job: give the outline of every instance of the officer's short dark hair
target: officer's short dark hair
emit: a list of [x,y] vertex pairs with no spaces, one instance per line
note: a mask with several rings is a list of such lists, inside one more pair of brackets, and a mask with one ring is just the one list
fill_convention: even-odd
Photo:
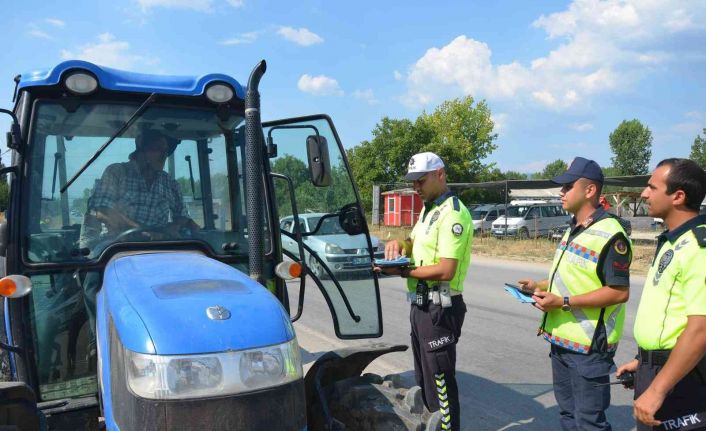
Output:
[[586,179],[589,184],[593,184],[596,188],[596,199],[598,199],[601,195],[602,193],[603,183],[600,182],[595,180]]
[[668,158],[658,163],[656,167],[669,166],[670,170],[666,180],[667,188],[667,194],[671,194],[681,189],[686,194],[686,205],[690,210],[699,211],[701,203],[706,195],[706,171],[695,162],[693,160],[680,158]]

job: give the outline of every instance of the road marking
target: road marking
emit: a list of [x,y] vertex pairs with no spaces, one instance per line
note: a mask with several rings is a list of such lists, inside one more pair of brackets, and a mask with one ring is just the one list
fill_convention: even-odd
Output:
[[529,424],[534,422],[534,418],[527,418],[529,419],[520,420],[511,423],[503,427],[498,429],[497,431],[502,431],[519,426]]

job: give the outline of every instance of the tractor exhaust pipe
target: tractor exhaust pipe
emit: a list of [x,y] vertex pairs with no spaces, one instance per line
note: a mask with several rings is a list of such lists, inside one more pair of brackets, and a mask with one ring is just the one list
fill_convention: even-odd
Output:
[[266,63],[263,59],[255,67],[251,73],[248,82],[245,100],[245,164],[246,182],[245,180],[249,262],[249,274],[250,278],[264,285],[263,273],[264,269],[264,228],[263,224],[264,214],[264,207],[263,170],[262,165],[265,158],[260,111],[260,95],[258,89],[260,81],[266,70]]

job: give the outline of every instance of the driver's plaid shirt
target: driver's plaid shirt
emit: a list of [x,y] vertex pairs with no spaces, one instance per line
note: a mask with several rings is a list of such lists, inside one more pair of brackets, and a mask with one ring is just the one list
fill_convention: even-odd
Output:
[[188,217],[188,211],[183,202],[179,184],[164,171],[160,171],[150,188],[140,173],[136,161],[129,162],[113,164],[107,167],[101,179],[96,186],[93,195],[89,201],[89,209],[96,209],[101,207],[112,208],[120,212],[141,225],[147,227],[161,227],[166,225],[177,217]]

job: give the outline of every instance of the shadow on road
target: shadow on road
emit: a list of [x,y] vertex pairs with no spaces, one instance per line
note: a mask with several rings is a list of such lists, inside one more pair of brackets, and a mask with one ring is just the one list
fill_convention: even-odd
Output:
[[[456,372],[461,398],[462,431],[503,431],[508,430],[533,431],[559,430],[559,410],[555,404],[551,384],[517,383],[499,383],[464,372]],[[614,430],[626,431],[634,429],[634,420],[631,406],[611,406],[607,411],[608,418]],[[410,370],[400,374],[403,386],[408,387],[415,385],[414,372]],[[301,349],[303,362],[308,364],[326,352],[311,352]],[[538,399],[553,406],[547,409]]]

